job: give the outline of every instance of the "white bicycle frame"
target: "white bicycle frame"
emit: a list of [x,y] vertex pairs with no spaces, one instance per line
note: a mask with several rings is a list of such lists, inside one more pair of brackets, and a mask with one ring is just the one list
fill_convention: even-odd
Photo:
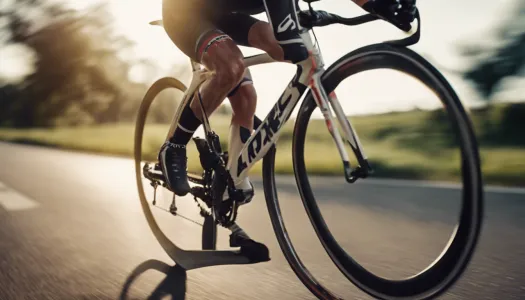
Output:
[[[322,85],[321,78],[325,71],[323,58],[319,50],[312,41],[309,31],[301,32],[301,37],[310,54],[308,59],[298,63],[296,73],[274,106],[259,126],[253,132],[238,157],[229,157],[238,161],[232,163],[230,172],[235,171],[237,180],[242,180],[248,173],[254,164],[259,161],[278,140],[282,127],[288,120],[293,110],[308,88],[312,90],[314,98],[323,115],[326,125],[336,144],[343,163],[347,179],[351,177],[351,171],[348,154],[345,149],[343,139],[338,129],[334,126],[334,117],[330,108],[330,104],[342,128],[344,136],[359,161],[366,160],[362,147],[357,135],[346,116],[335,93],[327,94]],[[214,73],[205,69],[198,63],[191,61],[193,72],[192,81],[185,94],[177,113],[172,122],[168,137],[172,136],[177,125],[182,109],[192,97],[203,82]],[[267,53],[244,58],[246,67],[275,62]],[[206,134],[212,130],[205,117],[204,126]]]

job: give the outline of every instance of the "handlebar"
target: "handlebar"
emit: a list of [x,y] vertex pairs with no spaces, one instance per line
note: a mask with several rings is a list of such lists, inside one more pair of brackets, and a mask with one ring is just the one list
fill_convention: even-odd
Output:
[[[371,14],[367,14],[356,17],[349,18],[345,18],[336,14],[331,13],[324,11],[310,9],[312,10],[304,10],[299,12],[299,22],[303,28],[311,29],[314,27],[321,27],[336,24],[340,24],[350,26],[354,26],[359,25],[373,21],[382,20],[379,17]],[[418,24],[417,31],[412,35],[406,38],[399,40],[387,41],[389,44],[401,46],[409,46],[419,42],[421,33],[421,21],[419,11],[416,11],[416,17]]]
[[325,11],[309,10],[299,11],[299,21],[302,27],[308,28],[310,29],[314,27],[321,27],[334,24],[339,24],[351,26],[354,26],[377,20],[380,18],[371,14],[366,14],[361,16],[350,18],[345,18],[341,16],[331,13]]

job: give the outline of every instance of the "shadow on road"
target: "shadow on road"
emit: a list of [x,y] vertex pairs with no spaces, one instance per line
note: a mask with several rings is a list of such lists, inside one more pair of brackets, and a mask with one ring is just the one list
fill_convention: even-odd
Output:
[[187,277],[186,270],[179,266],[178,265],[172,266],[160,261],[151,259],[142,263],[133,270],[124,283],[119,299],[122,300],[127,300],[130,287],[131,287],[136,279],[142,274],[149,270],[156,270],[162,273],[166,274],[166,276],[157,286],[154,290],[147,298],[151,300],[162,299],[166,296],[170,295],[172,300],[182,300],[186,298],[186,285]]

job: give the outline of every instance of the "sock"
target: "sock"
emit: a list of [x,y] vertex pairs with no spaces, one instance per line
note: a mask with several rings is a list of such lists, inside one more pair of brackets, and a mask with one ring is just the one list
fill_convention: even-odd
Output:
[[171,143],[182,145],[187,145],[191,139],[194,133],[202,123],[195,115],[190,106],[191,101],[190,100],[184,108],[181,115],[173,136],[170,140]]
[[[244,127],[235,124],[230,125],[229,144],[228,155],[229,157],[227,167],[228,170],[237,170],[238,159],[237,158],[240,154],[245,144],[249,138],[251,134],[250,130]],[[246,176],[243,178],[239,178],[235,175],[238,173],[234,172],[230,172],[236,188],[243,190],[248,190],[252,188],[248,176]],[[227,190],[222,198],[227,200],[228,196]]]

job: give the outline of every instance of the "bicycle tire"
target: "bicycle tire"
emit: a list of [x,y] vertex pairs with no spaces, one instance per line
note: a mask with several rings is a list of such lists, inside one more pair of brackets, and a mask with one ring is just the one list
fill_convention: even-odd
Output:
[[[175,78],[165,77],[154,82],[146,93],[140,106],[136,122],[134,146],[135,165],[138,190],[142,208],[151,229],[159,242],[164,249],[172,248],[173,244],[161,230],[154,218],[151,211],[144,192],[142,180],[142,170],[141,166],[142,160],[142,145],[144,128],[149,110],[153,102],[161,92],[167,89],[176,89],[182,92],[186,91],[185,85]],[[201,246],[203,250],[215,250],[217,238],[217,224],[208,220],[203,227],[201,239],[203,241]],[[196,182],[201,176],[200,175],[188,173],[188,177],[194,177]],[[189,101],[187,97],[186,100],[181,102],[177,110],[178,111]],[[176,118],[180,115],[177,113]]]
[[[376,276],[362,267],[348,255],[339,245],[328,229],[315,200],[307,177],[304,156],[304,147],[306,131],[311,114],[317,106],[311,93],[306,96],[300,108],[294,129],[292,150],[295,177],[304,207],[321,243],[336,266],[351,282],[367,294],[379,299],[426,299],[433,298],[443,293],[461,276],[469,262],[476,247],[481,229],[483,213],[483,186],[480,167],[478,146],[471,123],[459,99],[451,86],[439,71],[418,54],[407,48],[381,43],[360,48],[342,57],[328,68],[322,77],[322,83],[327,93],[331,93],[343,79],[360,72],[380,68],[394,69],[412,75],[432,88],[444,103],[460,137],[464,191],[459,222],[454,235],[440,257],[426,270],[408,279],[393,281]],[[263,172],[265,196],[273,227],[282,250],[291,267],[308,289],[321,299],[333,299],[337,298],[316,281],[303,264],[294,249],[286,230],[279,208],[275,183],[274,168],[276,151],[274,147],[263,160]]]

